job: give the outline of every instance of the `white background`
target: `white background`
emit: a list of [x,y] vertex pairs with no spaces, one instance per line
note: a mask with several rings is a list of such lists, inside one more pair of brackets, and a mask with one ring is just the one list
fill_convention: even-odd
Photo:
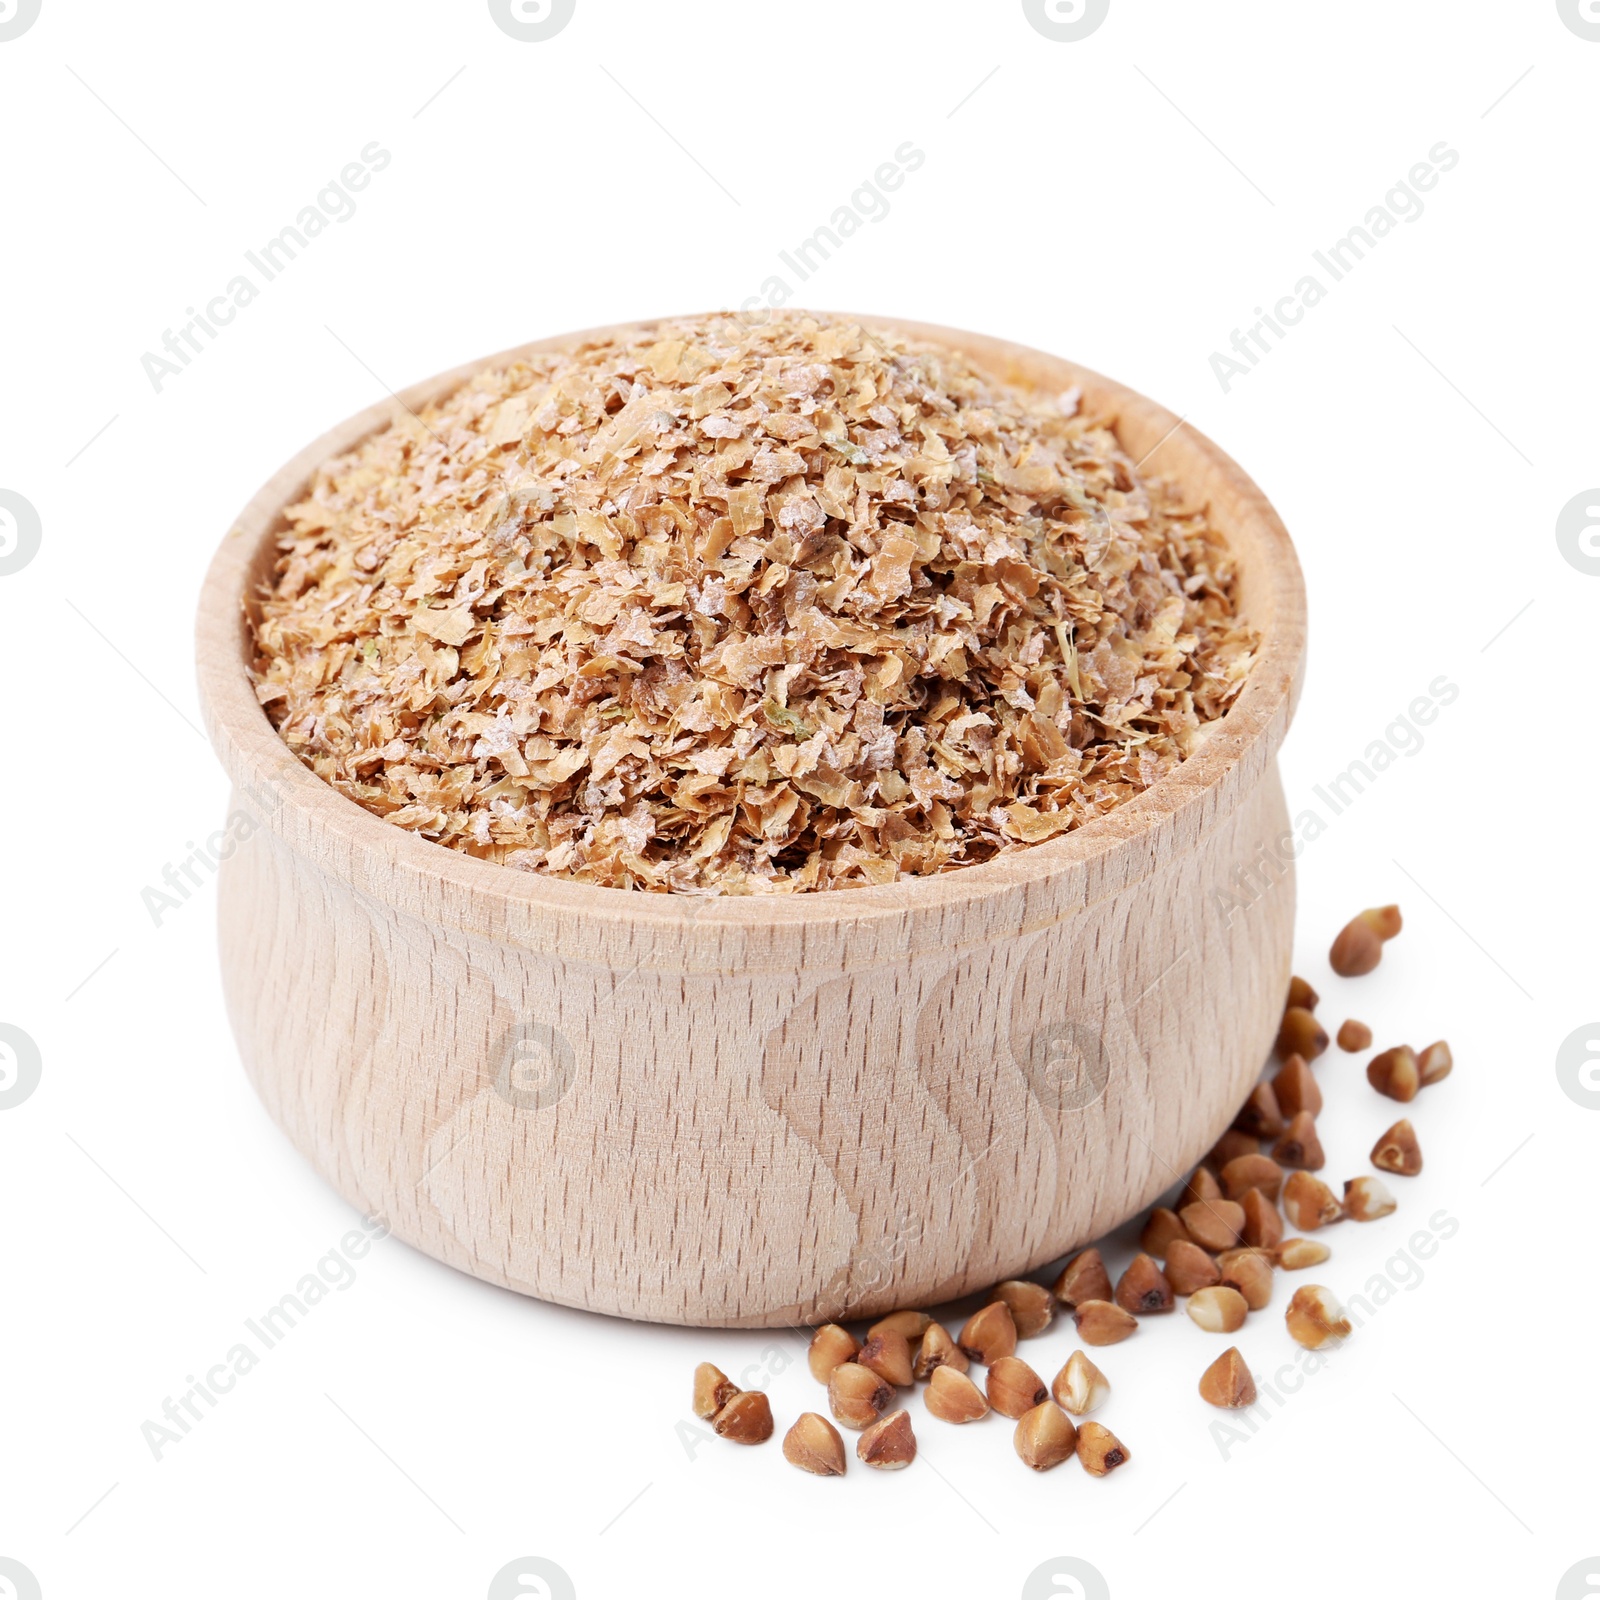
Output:
[[[1599,1112],[1563,1094],[1554,1067],[1560,1041],[1600,1014],[1594,951],[1595,621],[1600,581],[1559,554],[1557,513],[1599,479],[1593,122],[1600,49],[1564,24],[1555,2],[1286,6],[1275,0],[1125,0],[1081,43],[1046,40],[1014,1],[775,5],[588,0],[550,41],[517,43],[477,4],[118,5],[47,0],[35,25],[0,47],[4,212],[0,482],[39,511],[41,551],[0,583],[6,887],[0,1019],[37,1043],[41,1084],[0,1119],[0,1554],[29,1568],[45,1596],[480,1596],[514,1557],[557,1562],[578,1595],[1016,1594],[1050,1557],[1090,1561],[1113,1596],[1552,1594],[1574,1562],[1597,1556],[1592,1198]],[[210,888],[154,927],[140,892],[222,820],[226,786],[196,726],[191,611],[208,554],[256,486],[307,440],[392,387],[524,339],[612,320],[738,305],[906,139],[927,159],[796,300],[971,327],[1072,356],[1166,402],[1245,464],[1282,511],[1304,559],[1314,629],[1307,689],[1282,764],[1296,813],[1442,674],[1461,690],[1453,706],[1301,855],[1297,967],[1325,992],[1324,1017],[1364,1016],[1385,1043],[1450,1038],[1458,1070],[1412,1108],[1428,1162],[1388,1221],[1337,1228],[1321,1281],[1354,1294],[1440,1209],[1458,1229],[1331,1363],[1226,1459],[1194,1382],[1219,1347],[1179,1315],[1104,1353],[1113,1425],[1134,1459],[1112,1479],[1022,1470],[1003,1419],[956,1431],[912,1408],[923,1452],[909,1472],[811,1480],[780,1457],[682,1433],[696,1360],[766,1383],[781,1425],[823,1401],[793,1338],[644,1327],[546,1306],[471,1281],[389,1240],[158,1463],[140,1428],[358,1222],[269,1123],[240,1070],[219,995]],[[394,157],[335,225],[158,394],[140,361],[373,139]],[[1208,362],[1442,140],[1460,162],[1286,340],[1225,395]],[[1352,1175],[1397,1110],[1336,1050],[1321,1062],[1330,1179]],[[1328,939],[1355,908],[1396,899],[1408,925],[1374,977],[1343,984],[1326,969]],[[1294,1356],[1280,1317],[1291,1279],[1238,1340],[1261,1374]],[[1048,1378],[1074,1346],[1069,1323],[1022,1350]]]

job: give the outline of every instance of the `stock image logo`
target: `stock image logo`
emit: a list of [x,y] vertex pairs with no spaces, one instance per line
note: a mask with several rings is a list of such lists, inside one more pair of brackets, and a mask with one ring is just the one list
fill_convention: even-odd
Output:
[[1068,1018],[1040,1027],[1030,1037],[1019,1062],[1036,1096],[1046,1108],[1061,1111],[1082,1110],[1099,1100],[1106,1090],[1110,1067],[1110,1050],[1102,1032],[1092,1025]]
[[497,1572],[488,1587],[487,1600],[538,1600],[576,1600],[576,1589],[570,1577],[561,1566],[542,1557],[528,1556],[511,1561]]
[[[28,566],[39,551],[42,539],[42,525],[37,511],[27,499],[12,490],[0,489],[0,577],[13,575]],[[0,26],[0,37],[4,36]]]
[[1556,1058],[1556,1074],[1563,1092],[1576,1104],[1586,1109],[1600,1109],[1600,1021],[1583,1025],[1569,1034],[1559,1047]]
[[41,1591],[39,1583],[30,1570],[21,1563],[10,1558],[0,1556],[0,1600],[41,1600]]
[[42,1059],[37,1045],[27,1033],[11,1024],[0,1023],[0,1112],[13,1109],[25,1102],[38,1087],[42,1074]]
[[521,42],[542,42],[552,38],[564,30],[574,15],[576,0],[489,0],[489,11],[496,25],[510,37]]
[[1592,42],[1600,42],[1600,0],[1556,0],[1556,8],[1563,22],[1571,32],[1581,39]]
[[1031,1572],[1021,1588],[1021,1600],[1094,1600],[1110,1600],[1109,1586],[1101,1573],[1087,1561],[1070,1557],[1057,1557],[1043,1562]]
[[1558,515],[1555,528],[1557,545],[1563,557],[1575,570],[1590,576],[1600,575],[1600,487],[1581,492],[1567,503]]
[[27,32],[38,19],[41,9],[41,0],[0,0],[0,42],[6,42],[17,38]]
[[1054,42],[1077,42],[1093,34],[1105,21],[1109,13],[1110,0],[1022,0],[1022,9],[1030,25],[1042,36]]
[[1562,1576],[1556,1591],[1555,1600],[1591,1600],[1600,1593],[1600,1555],[1579,1561]]
[[517,1022],[503,1035],[496,1055],[499,1064],[494,1090],[516,1110],[537,1111],[555,1105],[570,1089],[576,1077],[575,1055],[569,1039],[561,1030],[534,1021]]

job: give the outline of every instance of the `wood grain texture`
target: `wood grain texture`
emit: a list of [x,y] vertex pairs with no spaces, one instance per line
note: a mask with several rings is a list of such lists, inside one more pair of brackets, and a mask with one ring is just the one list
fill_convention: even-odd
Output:
[[[1001,377],[1054,392],[1079,383],[1091,409],[1112,414],[1124,447],[1205,504],[1239,559],[1244,614],[1264,632],[1261,656],[1240,698],[1194,757],[1140,798],[1065,837],[987,863],[897,885],[766,899],[644,895],[520,873],[445,849],[379,820],[314,777],[277,738],[248,684],[246,603],[272,564],[272,536],[318,465],[390,421],[393,401],[337,426],[285,466],[248,505],[214,559],[200,602],[197,649],[202,699],[212,740],[257,831],[222,866],[219,917],[224,988],[244,1063],[267,1109],[311,1162],[351,1202],[386,1214],[396,1234],[450,1265],[533,1296],[613,1314],[696,1325],[759,1326],[859,1315],[951,1297],[1037,1266],[1118,1224],[1179,1178],[1228,1123],[1271,1046],[1287,982],[1293,918],[1292,870],[1256,875],[1253,904],[1238,910],[1236,877],[1289,832],[1275,758],[1297,697],[1305,647],[1304,589],[1289,537],[1259,490],[1220,450],[1149,400],[1067,361],[970,333],[867,317],[862,320],[955,346]],[[487,357],[407,390],[400,401],[416,408],[489,363],[594,337],[594,329]]]

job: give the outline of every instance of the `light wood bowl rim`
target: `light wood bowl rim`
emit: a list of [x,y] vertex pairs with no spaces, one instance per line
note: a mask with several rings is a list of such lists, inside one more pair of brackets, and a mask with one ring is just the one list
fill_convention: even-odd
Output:
[[419,892],[449,921],[449,908],[472,904],[498,926],[513,926],[541,912],[637,930],[645,923],[677,944],[783,929],[794,935],[924,915],[937,922],[953,911],[1020,893],[1024,900],[1050,880],[1077,873],[1083,880],[1079,909],[1154,871],[1198,831],[1179,826],[1198,807],[1228,813],[1240,796],[1222,801],[1222,787],[1249,756],[1265,765],[1280,745],[1298,696],[1305,653],[1305,597],[1300,567],[1290,536],[1265,495],[1225,452],[1164,407],[1125,386],[1061,357],[965,330],[859,313],[818,313],[844,316],[909,337],[953,346],[1001,377],[1049,368],[1052,383],[1083,388],[1086,409],[1112,417],[1120,437],[1160,440],[1148,453],[1169,452],[1169,464],[1158,469],[1208,505],[1226,490],[1238,512],[1215,523],[1257,585],[1266,576],[1269,616],[1251,616],[1263,632],[1261,647],[1246,686],[1199,751],[1146,792],[1109,814],[1054,840],[974,865],[878,887],[770,895],[708,897],[623,890],[527,872],[475,858],[389,824],[317,777],[290,752],[258,703],[247,671],[246,584],[264,542],[280,530],[282,509],[299,496],[317,468],[392,421],[399,403],[416,410],[477,373],[522,357],[677,319],[660,317],[572,332],[529,342],[439,373],[345,419],[294,455],[252,496],[212,559],[200,594],[196,634],[198,683],[210,737],[236,786],[270,785],[307,834],[335,844],[363,888],[391,904],[417,905]]

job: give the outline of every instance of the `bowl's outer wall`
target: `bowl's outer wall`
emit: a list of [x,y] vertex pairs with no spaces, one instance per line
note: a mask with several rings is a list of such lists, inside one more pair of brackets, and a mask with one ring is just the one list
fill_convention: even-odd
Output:
[[[241,1054],[266,1107],[308,1158],[353,1204],[386,1214],[397,1236],[473,1275],[552,1301],[626,1316],[700,1325],[802,1324],[949,1298],[1039,1265],[1118,1224],[1182,1177],[1231,1119],[1272,1044],[1288,976],[1294,906],[1287,819],[1274,756],[1289,722],[1304,660],[1303,592],[1291,545],[1267,502],[1226,456],[1151,402],[1068,363],[974,335],[902,324],[1028,383],[1081,384],[1137,455],[1161,445],[1165,469],[1203,500],[1240,555],[1244,606],[1266,635],[1251,683],[1202,751],[1140,800],[1054,843],[906,886],[751,901],[632,895],[497,869],[391,828],[319,782],[286,752],[249,691],[241,604],[270,559],[270,533],[313,465],[388,420],[377,407],[311,446],[253,501],[213,565],[199,617],[201,691],[212,735],[256,832],[223,864],[219,915],[224,986]],[[405,394],[412,406],[450,386],[442,377]]]
[[305,1155],[356,1206],[386,1214],[397,1236],[463,1271],[547,1300],[635,1318],[725,1326],[797,1325],[941,1301],[1033,1268],[1113,1227],[1179,1179],[1213,1141],[1245,1097],[1275,1032],[1287,979],[1294,890],[1288,873],[1264,874],[1259,898],[1242,910],[1230,875],[1288,826],[1275,774],[1189,854],[1123,892],[1041,930],[846,971],[665,973],[571,961],[442,927],[349,887],[266,829],[233,854],[222,877],[222,957],[229,1007],[247,1067],[267,1108]]

